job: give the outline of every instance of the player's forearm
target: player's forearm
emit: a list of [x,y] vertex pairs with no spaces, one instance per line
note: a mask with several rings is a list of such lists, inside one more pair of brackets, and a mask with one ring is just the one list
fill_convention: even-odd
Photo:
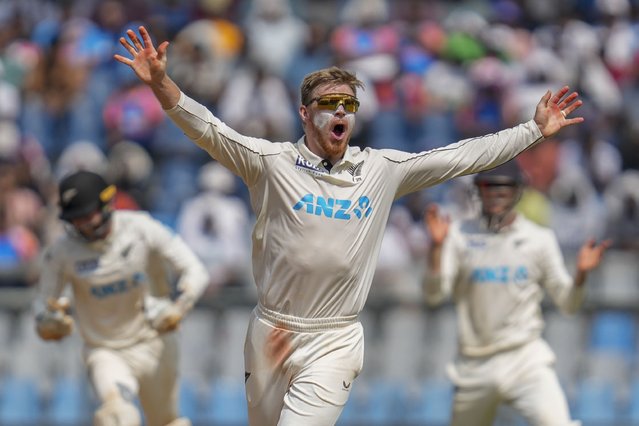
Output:
[[556,298],[555,303],[559,307],[560,311],[566,314],[574,314],[579,311],[579,310],[583,304],[585,297],[585,287],[583,284],[585,281],[585,276],[580,276],[578,272],[573,281],[573,285],[565,287],[560,296]]
[[436,306],[440,304],[445,300],[447,296],[444,290],[442,277],[438,274],[432,274],[427,272],[423,280],[423,288],[424,296],[426,303],[430,306]]
[[428,251],[427,258],[427,262],[429,269],[430,273],[439,275],[441,271],[441,267],[442,251],[443,246],[440,244],[432,244]]
[[191,267],[189,272],[182,274],[177,284],[180,293],[175,302],[182,312],[184,314],[191,310],[197,301],[202,295],[208,287],[210,280],[208,273],[202,265],[197,267]]
[[420,154],[412,154],[399,152],[384,152],[385,157],[401,163],[399,167],[404,173],[398,192],[400,196],[408,193],[417,191],[459,176],[476,173],[496,167],[510,160],[543,139],[538,127],[532,120],[517,126],[491,134],[464,140]]
[[574,284],[575,288],[579,288],[583,286],[585,284],[588,274],[586,271],[580,270],[578,269],[576,273],[573,282],[573,286]]
[[151,84],[150,87],[164,110],[168,110],[176,106],[180,100],[181,91],[175,82],[166,74],[164,78],[160,83]]
[[427,270],[423,280],[423,290],[427,304],[432,306],[440,304],[445,297],[443,290],[441,272],[442,244],[434,244],[429,249],[427,255],[427,262],[428,270]]

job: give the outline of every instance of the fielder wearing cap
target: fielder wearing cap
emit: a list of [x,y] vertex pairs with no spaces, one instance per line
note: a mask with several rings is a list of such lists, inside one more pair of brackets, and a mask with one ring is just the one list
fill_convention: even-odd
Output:
[[[208,274],[196,256],[176,234],[143,211],[114,211],[112,205],[117,190],[96,173],[80,171],[64,178],[59,185],[60,218],[68,223],[67,234],[46,248],[34,306],[37,332],[45,340],[60,340],[71,333],[75,322],[84,343],[83,356],[93,388],[100,403],[93,423],[98,426],[141,425],[142,418],[133,401],[138,395],[147,426],[190,426],[190,420],[178,417],[177,400],[177,342],[173,332],[209,283]],[[175,300],[167,297],[171,289],[161,287],[153,278],[166,265],[179,274]],[[62,293],[69,286],[73,297],[73,317]]]

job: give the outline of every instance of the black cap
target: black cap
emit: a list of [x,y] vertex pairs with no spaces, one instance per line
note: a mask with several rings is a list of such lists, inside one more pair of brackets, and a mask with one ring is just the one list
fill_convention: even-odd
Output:
[[115,186],[107,184],[105,180],[99,175],[95,173],[87,171],[79,171],[67,176],[60,182],[59,189],[59,203],[61,210],[60,218],[64,220],[71,220],[88,214],[96,210],[101,208],[111,200],[115,194]]
[[500,185],[506,185],[519,186],[524,184],[524,176],[520,168],[515,160],[511,160],[501,165],[489,170],[478,173],[475,177],[474,180],[475,185],[485,184]]

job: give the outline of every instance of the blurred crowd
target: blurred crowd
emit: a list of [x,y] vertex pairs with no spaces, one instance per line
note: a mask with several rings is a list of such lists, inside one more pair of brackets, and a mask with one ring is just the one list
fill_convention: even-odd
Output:
[[[530,183],[520,207],[530,218],[555,230],[565,251],[576,249],[586,237],[611,237],[618,250],[636,250],[639,246],[639,0],[129,0],[0,0],[0,286],[30,286],[37,275],[37,262],[41,249],[65,229],[58,219],[56,184],[63,175],[81,168],[99,172],[118,187],[117,209],[145,209],[179,232],[210,268],[213,287],[250,284],[250,231],[253,218],[244,185],[188,140],[168,119],[148,88],[140,84],[130,69],[112,60],[113,53],[125,53],[118,40],[126,30],[144,23],[157,43],[169,39],[169,72],[188,95],[203,103],[229,125],[245,135],[294,142],[302,133],[297,114],[300,81],[308,72],[334,64],[355,71],[368,89],[358,94],[361,102],[353,145],[421,151],[509,127],[532,118],[535,104],[544,92],[568,85],[579,93],[585,104],[578,112],[587,120],[519,156]],[[426,203],[437,202],[454,218],[474,211],[470,180],[462,178],[398,201],[393,210],[380,257],[378,281],[395,281],[422,260],[428,242],[420,220]]]

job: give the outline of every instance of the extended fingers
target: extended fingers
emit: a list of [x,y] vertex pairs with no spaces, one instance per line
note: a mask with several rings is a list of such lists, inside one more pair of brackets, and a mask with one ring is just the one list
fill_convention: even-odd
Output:
[[145,28],[144,26],[140,26],[139,29],[140,34],[142,37],[143,42],[145,47],[152,47],[153,45],[151,38],[148,32]]
[[571,113],[580,107],[583,103],[583,100],[577,99],[578,95],[575,91],[571,94],[558,105],[561,110],[567,115]]
[[126,32],[129,38],[133,43],[133,44],[137,50],[143,50],[143,48],[142,44],[136,34],[133,30],[130,29]]
[[554,103],[555,104],[559,104],[560,101],[568,91],[569,87],[567,86],[563,86],[557,93],[551,97],[550,102]]
[[565,108],[574,101],[578,97],[578,93],[576,92],[572,92],[557,104],[559,108],[563,109]]
[[138,53],[125,37],[120,37],[119,40],[120,44],[132,55],[134,56]]
[[612,245],[612,240],[608,239],[603,241],[597,247],[601,255],[602,254]]

